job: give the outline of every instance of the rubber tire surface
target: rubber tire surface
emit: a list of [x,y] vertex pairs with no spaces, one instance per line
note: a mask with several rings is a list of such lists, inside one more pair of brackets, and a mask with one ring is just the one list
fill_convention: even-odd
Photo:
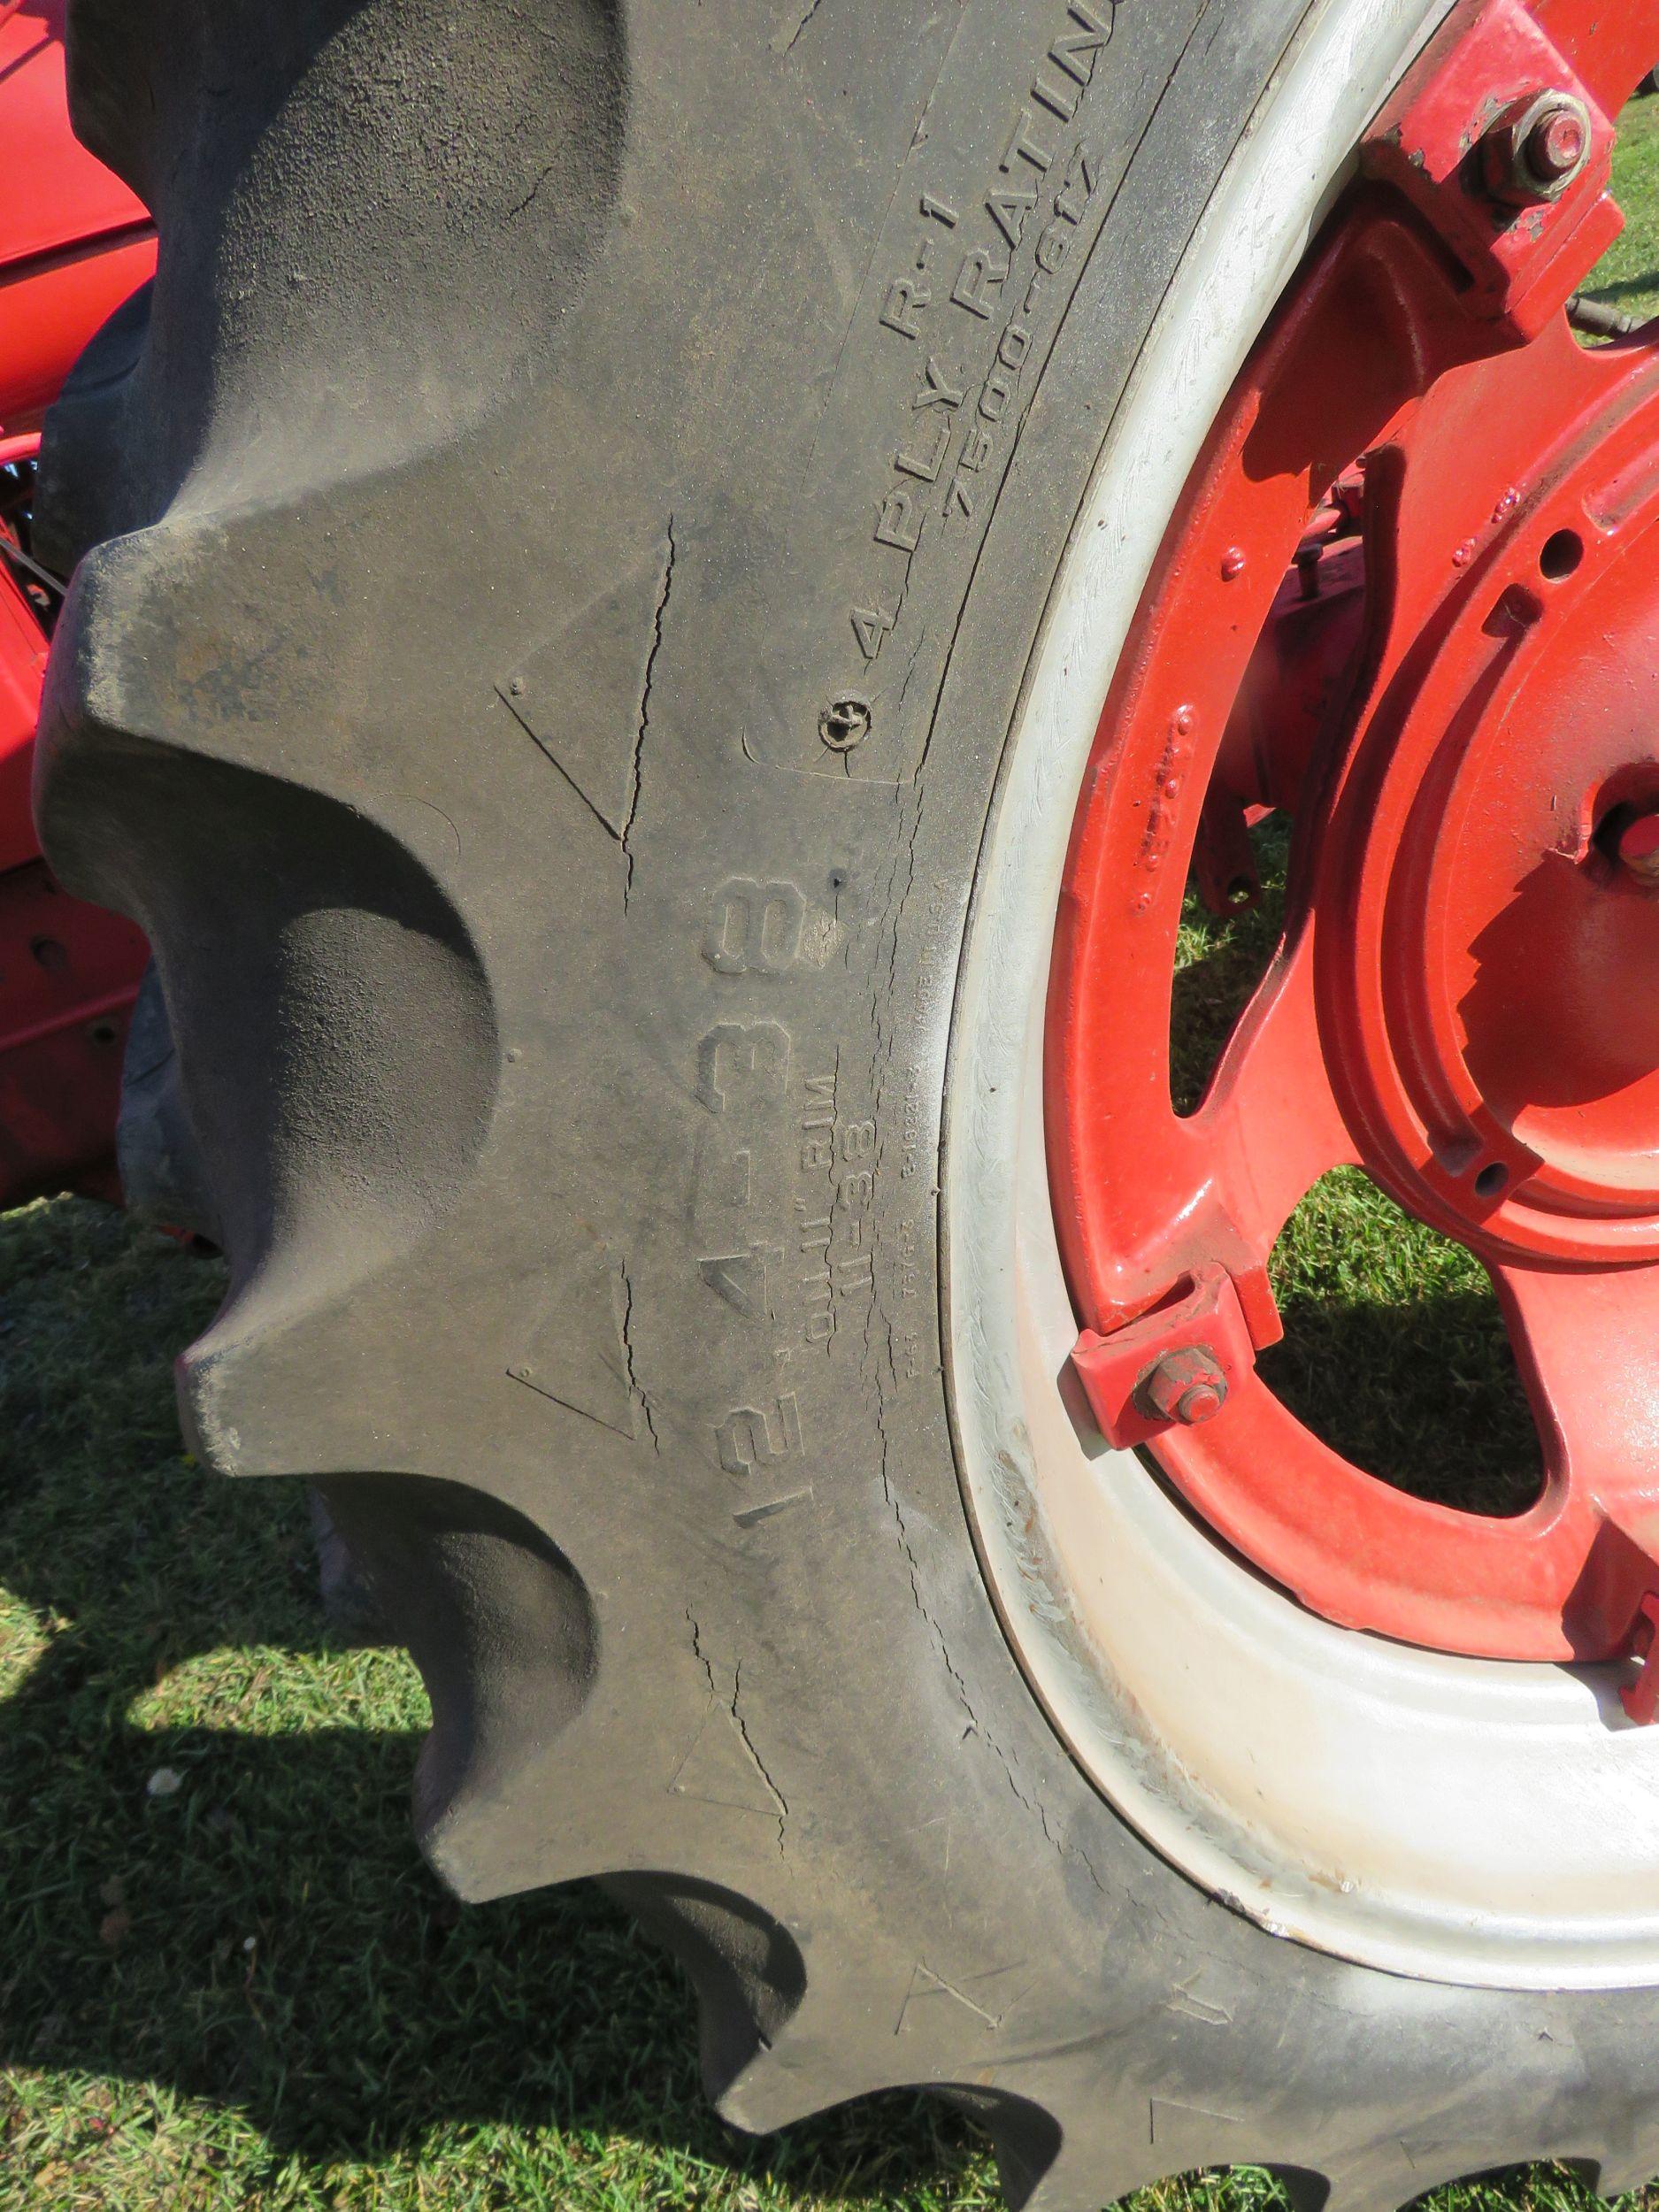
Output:
[[887,2085],[944,2085],[986,2116],[1012,2201],[1089,2208],[1165,2173],[1228,2161],[1273,2164],[1305,2200],[1398,2204],[1446,2177],[1536,2156],[1579,2160],[1612,2186],[1659,2168],[1652,2070],[1655,1995],[1508,1996],[1392,1979],[1272,1939],[1157,1861],[1090,1790],[1042,1719],[997,1628],[964,1523],[941,1383],[936,1224],[942,1056],[975,856],[1043,602],[1132,363],[1208,194],[1299,23],[1301,0],[74,0],[73,90],[81,132],[157,209],[164,247],[155,292],[96,342],[51,427],[42,477],[47,558],[82,558],[52,657],[40,797],[50,852],[71,887],[134,914],[155,943],[185,1101],[233,1268],[229,1302],[181,1367],[186,1427],[222,1473],[316,1477],[433,1694],[415,1810],[425,1850],[464,1896],[603,1875],[692,1965],[710,2088],[732,2119],[759,2129]]

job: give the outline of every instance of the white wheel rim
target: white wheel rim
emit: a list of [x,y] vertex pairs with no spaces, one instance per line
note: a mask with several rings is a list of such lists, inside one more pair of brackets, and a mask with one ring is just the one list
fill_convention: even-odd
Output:
[[1094,1786],[1164,1856],[1272,1932],[1392,1972],[1492,1987],[1624,1987],[1659,1982],[1659,1732],[1626,1723],[1609,1671],[1478,1662],[1412,1649],[1320,1621],[1263,1581],[1191,1518],[1140,1460],[1079,1433],[1057,1386],[1077,1331],[1053,1235],[1041,1126],[1041,1029],[1050,942],[1065,849],[1102,701],[1164,530],[1210,426],[1344,176],[1356,140],[1450,0],[1326,0],[1314,10],[1218,187],[1140,362],[1061,570],[1013,732],[975,898],[952,1038],[944,1133],[947,1355],[964,1490],[998,1611],[1034,1692]]

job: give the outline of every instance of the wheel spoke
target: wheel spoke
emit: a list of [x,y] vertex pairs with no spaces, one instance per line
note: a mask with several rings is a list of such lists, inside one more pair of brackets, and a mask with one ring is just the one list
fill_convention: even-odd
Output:
[[[1653,665],[1650,548],[1659,533],[1659,353],[1643,345],[1580,348],[1563,311],[1617,222],[1605,173],[1620,78],[1644,52],[1617,27],[1590,37],[1582,86],[1565,58],[1524,110],[1486,97],[1508,34],[1479,11],[1408,82],[1365,143],[1369,187],[1328,236],[1241,376],[1160,559],[1103,717],[1070,855],[1056,952],[1046,1104],[1056,1222],[1083,1330],[1077,1356],[1104,1434],[1155,1449],[1182,1493],[1247,1555],[1333,1619],[1487,1655],[1607,1660],[1659,1630],[1659,1029],[1644,992],[1659,926],[1659,766],[1636,687],[1601,676]],[[1549,1480],[1528,1511],[1501,1520],[1403,1495],[1334,1454],[1280,1402],[1251,1359],[1279,1334],[1267,1263],[1298,1203],[1338,1166],[1361,1166],[1412,1216],[1464,1243],[1494,1270],[1547,1452]],[[1229,918],[1252,902],[1251,807],[1295,817],[1295,881],[1288,933],[1225,1044],[1195,1112],[1175,1114],[1166,1078],[1171,977],[1191,863],[1212,911]],[[1525,217],[1506,215],[1545,153],[1572,179]],[[1175,1388],[1203,1356],[1218,1370],[1196,1411]]]
[[1202,1145],[1217,1154],[1217,1188],[1233,1225],[1264,1260],[1291,1213],[1323,1175],[1359,1157],[1329,1080],[1314,995],[1312,936],[1305,931],[1280,956],[1235,1030],[1193,1126]]
[[1196,1268],[1220,1266],[1234,1279],[1257,1344],[1273,1341],[1279,1331],[1266,1283],[1266,1264],[1277,1235],[1298,1202],[1326,1171],[1357,1158],[1325,1071],[1314,1004],[1311,950],[1304,938],[1279,955],[1233,1033],[1200,1110],[1183,1118],[1148,1090],[1125,1100],[1112,1118],[1118,1137],[1081,1197],[1098,1249],[1110,1250],[1113,1264],[1101,1272],[1098,1301],[1083,1317],[1090,1329],[1107,1330],[1141,1313]]
[[1533,12],[1541,29],[1571,54],[1576,70],[1609,112],[1616,115],[1655,65],[1654,25],[1648,11],[1638,6],[1602,8],[1588,12],[1578,0],[1538,0]]
[[1569,1631],[1581,1649],[1616,1650],[1627,1641],[1646,1599],[1659,1588],[1659,1264],[1614,1271],[1567,1273],[1502,1265],[1493,1270],[1516,1355],[1541,1435],[1551,1487],[1566,1504],[1591,1507],[1601,1526],[1565,1614]]
[[1659,1264],[1616,1271],[1569,1272],[1499,1265],[1494,1271],[1517,1357],[1540,1427],[1550,1471],[1589,1489],[1605,1506],[1659,1493]]

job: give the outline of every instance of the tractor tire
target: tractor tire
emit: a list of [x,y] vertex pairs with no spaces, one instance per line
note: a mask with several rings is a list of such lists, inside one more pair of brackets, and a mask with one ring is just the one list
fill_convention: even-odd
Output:
[[[191,1448],[219,1475],[311,1480],[426,1680],[434,1716],[413,1793],[421,1847],[465,1899],[600,1876],[684,1959],[698,1987],[707,2088],[730,2120],[758,2131],[895,2085],[945,2090],[984,2120],[1012,2204],[1091,2208],[1174,2172],[1241,2162],[1276,2169],[1300,2203],[1394,2206],[1450,2177],[1529,2159],[1571,2160],[1612,2191],[1659,2170],[1655,1989],[1481,1986],[1361,1964],[1283,1935],[1171,1864],[1088,1780],[1032,1691],[987,1584],[958,1467],[965,1365],[944,1227],[953,1193],[997,1164],[942,1141],[953,1010],[998,781],[1033,746],[1029,676],[1091,483],[1134,449],[1144,488],[1092,540],[1108,676],[1115,595],[1134,597],[1202,434],[1179,358],[1220,345],[1219,401],[1376,109],[1445,11],[1425,0],[73,0],[72,100],[81,136],[156,209],[163,250],[154,294],[92,349],[49,431],[40,495],[56,557],[80,562],[52,653],[37,796],[52,865],[149,932],[231,1290],[179,1371]],[[1245,241],[1248,280],[1210,276]]]

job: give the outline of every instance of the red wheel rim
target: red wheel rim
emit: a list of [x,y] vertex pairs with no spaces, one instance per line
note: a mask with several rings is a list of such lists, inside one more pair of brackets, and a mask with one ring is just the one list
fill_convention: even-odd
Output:
[[[1460,10],[1375,131],[1358,188],[1246,369],[1171,530],[1100,726],[1072,838],[1056,947],[1048,1037],[1047,1119],[1061,1247],[1083,1331],[1073,1362],[1108,1437],[1148,1447],[1184,1496],[1233,1545],[1321,1615],[1440,1648],[1510,1658],[1603,1659],[1645,1647],[1659,1609],[1659,349],[1642,339],[1589,352],[1568,331],[1564,303],[1618,227],[1606,188],[1613,116],[1651,63],[1659,22],[1609,21],[1567,0],[1528,12],[1507,1]],[[1546,1487],[1529,1513],[1496,1522],[1408,1497],[1343,1460],[1296,1420],[1254,1368],[1280,1331],[1266,1271],[1273,1241],[1313,1183],[1340,1164],[1359,1165],[1413,1214],[1471,1247],[1493,1273],[1545,1445]],[[1268,807],[1294,817],[1286,936],[1194,1114],[1178,1117],[1169,1091],[1175,936],[1190,866],[1220,902],[1247,863],[1244,823]],[[1536,127],[1573,155],[1559,188],[1527,200]],[[1257,710],[1307,594],[1294,697]]]

